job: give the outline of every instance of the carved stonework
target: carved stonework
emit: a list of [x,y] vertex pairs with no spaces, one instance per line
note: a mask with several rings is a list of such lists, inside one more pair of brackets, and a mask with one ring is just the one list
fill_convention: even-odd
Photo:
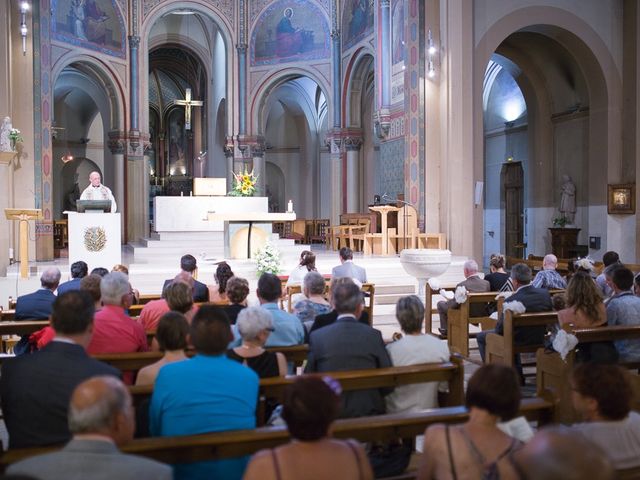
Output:
[[225,140],[225,144],[223,148],[225,156],[226,157],[232,157],[234,156],[235,148],[233,137],[229,136],[227,136]]
[[384,139],[388,137],[391,125],[391,119],[390,112],[386,109],[382,109],[375,112],[374,117],[374,130],[376,134],[379,138]]
[[108,142],[108,146],[110,150],[113,155],[120,154],[124,154],[126,145],[125,137],[124,132],[117,131],[113,131],[108,134],[109,138]]
[[[226,17],[230,24],[234,23],[235,10],[238,0],[207,0],[207,3]],[[172,0],[144,0],[143,7],[143,17],[147,18],[148,14],[158,5]]]
[[135,49],[139,48],[140,40],[140,38],[141,37],[133,35],[135,36],[129,36],[128,38],[129,42],[129,46],[131,49]]
[[347,151],[358,151],[362,145],[363,143],[363,138],[360,136],[349,136],[345,137],[343,142],[344,146]]
[[139,148],[141,144],[140,132],[136,131],[131,131],[129,134],[129,153],[132,155],[139,155],[143,152],[139,152]]

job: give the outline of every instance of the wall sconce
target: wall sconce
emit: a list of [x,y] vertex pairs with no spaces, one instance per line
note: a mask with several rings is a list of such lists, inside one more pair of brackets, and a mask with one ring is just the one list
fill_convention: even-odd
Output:
[[428,32],[427,44],[428,60],[428,71],[427,73],[429,78],[435,78],[435,66],[434,61],[437,51],[433,38],[431,29],[429,29]]
[[22,46],[23,56],[27,55],[26,54],[26,40],[28,31],[26,21],[26,15],[29,8],[29,3],[26,1],[22,1],[20,4],[21,23],[20,24],[20,33],[22,40]]
[[68,150],[66,154],[61,157],[61,161],[65,164],[74,160],[74,158],[70,151]]

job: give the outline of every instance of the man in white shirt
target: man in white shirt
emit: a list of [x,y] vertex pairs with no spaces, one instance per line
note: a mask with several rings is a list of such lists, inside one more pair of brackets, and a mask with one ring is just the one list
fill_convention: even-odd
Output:
[[101,184],[101,176],[99,172],[95,171],[89,174],[90,185],[81,193],[80,200],[111,200],[111,212],[116,213],[116,204],[114,196],[109,188]]

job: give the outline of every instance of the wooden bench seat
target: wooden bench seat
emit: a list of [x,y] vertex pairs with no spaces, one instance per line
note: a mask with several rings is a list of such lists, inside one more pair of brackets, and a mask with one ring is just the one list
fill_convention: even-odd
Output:
[[[261,449],[276,447],[291,441],[286,427],[278,426],[186,436],[163,437],[139,439],[134,440],[122,448],[123,452],[140,455],[170,464],[209,460],[215,460],[253,454]],[[428,426],[438,423],[452,424],[465,422],[469,415],[467,409],[462,406],[438,408],[416,413],[400,413],[338,420],[333,424],[332,433],[335,438],[345,439],[351,438],[364,442],[379,440],[383,441],[399,438],[410,438],[423,433]],[[536,421],[541,425],[547,423],[552,416],[553,405],[544,399],[532,398],[522,400],[519,412],[531,421]],[[25,458],[60,448],[61,447],[49,447],[9,450],[0,459],[2,468]]]
[[[580,420],[572,405],[570,379],[571,373],[576,363],[575,350],[570,352],[564,361],[557,352],[547,352],[543,349],[539,349],[536,354],[537,360],[537,394],[553,402],[555,406],[554,411],[554,422],[570,423]],[[598,328],[580,329],[568,329],[579,339],[579,344],[632,339],[640,339],[640,326],[610,326]],[[632,377],[636,384],[635,409],[640,410],[640,378],[636,375]],[[620,365],[637,371],[640,366],[638,363],[620,364]]]
[[[465,357],[469,357],[469,340],[470,336],[469,329],[469,324],[480,325],[482,330],[487,330],[495,327],[496,321],[492,319],[488,315],[473,317],[470,315],[472,306],[477,304],[486,305],[491,302],[495,301],[498,292],[487,292],[485,293],[468,293],[466,301],[457,308],[450,308],[448,311],[448,331],[447,340],[451,352],[459,354]],[[504,297],[499,297],[498,302],[498,311],[502,311],[502,305],[504,301]]]

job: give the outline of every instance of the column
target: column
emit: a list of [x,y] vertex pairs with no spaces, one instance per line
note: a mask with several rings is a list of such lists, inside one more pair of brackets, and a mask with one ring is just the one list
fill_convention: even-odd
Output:
[[4,209],[11,207],[10,190],[12,171],[12,161],[15,154],[11,152],[0,152],[0,277],[5,277],[7,273],[7,268],[9,264],[9,257],[8,252],[11,244],[10,239],[10,234],[12,230],[10,226],[13,222],[5,218]]
[[339,6],[337,1],[333,0],[332,5],[332,30],[331,34],[332,42],[332,65],[333,97],[333,124],[334,128],[340,128],[341,124],[341,86],[342,82],[341,69],[341,39],[339,27]]
[[381,28],[380,36],[381,40],[381,55],[380,59],[381,75],[381,105],[382,109],[388,109],[390,105],[390,94],[391,90],[390,81],[391,69],[390,46],[390,0],[380,0]]
[[360,149],[363,141],[362,137],[354,136],[349,136],[344,139],[344,144],[346,152],[346,211],[350,213],[360,212]]
[[224,153],[226,161],[227,167],[227,192],[231,191],[232,185],[232,176],[231,174],[234,170],[234,153],[235,149],[234,146],[233,137],[227,136],[224,148]]
[[326,143],[330,151],[331,167],[331,212],[330,219],[332,224],[337,224],[341,213],[346,210],[346,201],[343,195],[344,190],[343,183],[343,174],[342,140],[340,129],[336,129],[329,132],[327,136]]
[[257,178],[257,189],[256,196],[264,196],[266,189],[266,164],[264,156],[265,151],[264,147],[264,143],[257,143],[251,146],[251,152],[253,163],[253,171]]
[[246,53],[247,49],[246,20],[246,16],[247,0],[239,0],[239,40],[236,46],[238,57],[238,102],[239,136],[243,136],[247,134],[246,125]]
[[[108,134],[109,137],[108,146],[112,156],[112,160],[114,167],[114,183],[112,191],[116,200],[118,211],[122,213],[125,207],[125,193],[124,189],[125,177],[125,162],[124,157],[126,141],[124,137],[124,132],[117,131],[113,131]],[[121,215],[121,240],[124,241],[125,228],[125,215]]]

